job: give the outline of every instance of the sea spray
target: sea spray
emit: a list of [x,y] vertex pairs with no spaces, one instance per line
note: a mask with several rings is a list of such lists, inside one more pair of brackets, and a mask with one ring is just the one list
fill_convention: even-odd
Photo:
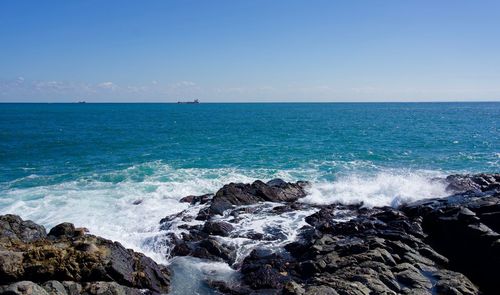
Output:
[[389,170],[377,173],[373,175],[359,174],[352,174],[343,176],[332,182],[321,182],[315,183],[309,188],[307,196],[300,201],[305,203],[322,205],[338,203],[345,204],[362,204],[366,207],[385,206],[391,206],[396,207],[404,203],[429,198],[442,197],[446,195],[446,185],[437,177],[442,175],[441,173],[432,171],[420,171],[414,172]]
[[[61,222],[71,222],[78,226],[87,227],[91,233],[121,242],[125,246],[144,253],[159,262],[166,263],[169,250],[168,241],[164,241],[164,233],[160,228],[159,221],[166,216],[178,213],[189,208],[188,204],[179,202],[179,199],[187,195],[197,195],[207,193],[214,193],[223,185],[230,182],[251,182],[257,179],[268,180],[277,177],[290,181],[301,179],[312,180],[312,185],[307,196],[301,202],[312,204],[326,204],[338,202],[349,204],[361,202],[369,207],[391,205],[422,198],[438,197],[444,195],[444,185],[432,178],[443,174],[433,171],[414,171],[378,168],[368,173],[363,170],[351,169],[343,171],[342,175],[330,181],[324,180],[333,177],[327,171],[308,167],[303,169],[277,170],[266,169],[250,170],[229,168],[211,169],[176,169],[157,161],[110,172],[82,177],[76,180],[47,185],[19,187],[15,185],[3,191],[0,201],[0,214],[13,213],[19,214],[26,219],[31,219],[49,228]],[[260,214],[246,216],[237,226],[238,231],[262,231],[262,226],[267,225],[277,230],[283,231],[285,238],[279,240],[279,244],[293,239],[295,231],[310,211],[297,213],[293,216],[281,216],[273,215],[270,208],[263,207]],[[247,252],[254,246],[235,240],[243,250],[242,255]],[[343,163],[344,167],[359,167],[359,162],[351,164]],[[271,246],[277,243],[267,243]]]

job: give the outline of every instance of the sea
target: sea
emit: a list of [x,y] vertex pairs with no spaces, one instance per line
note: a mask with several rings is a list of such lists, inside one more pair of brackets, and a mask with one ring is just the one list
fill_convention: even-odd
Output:
[[[312,183],[307,195],[301,202],[313,204],[360,203],[367,207],[380,206],[397,206],[406,202],[446,195],[444,184],[434,179],[457,173],[500,172],[500,102],[466,102],[462,103],[240,103],[162,104],[146,103],[26,104],[0,103],[0,214],[12,213],[44,225],[48,229],[61,222],[71,222],[78,226],[85,227],[92,233],[121,243],[125,246],[144,253],[160,263],[177,265],[177,274],[196,273],[215,269],[228,272],[232,269],[227,265],[196,261],[186,270],[187,263],[176,261],[169,257],[169,247],[159,223],[162,218],[190,208],[188,204],[178,202],[181,197],[215,192],[226,183],[282,178],[287,181],[305,180]],[[294,240],[294,234],[308,212],[289,219],[274,220],[287,234],[287,240]],[[264,215],[240,226],[258,227],[273,221],[272,216]],[[198,285],[185,285],[194,293],[207,293]]]

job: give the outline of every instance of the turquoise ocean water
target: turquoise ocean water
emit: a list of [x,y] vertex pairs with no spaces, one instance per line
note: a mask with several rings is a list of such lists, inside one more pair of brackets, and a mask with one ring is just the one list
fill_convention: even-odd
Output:
[[[431,181],[433,177],[454,173],[500,172],[500,103],[430,103],[316,104],[298,103],[294,104],[207,104],[189,105],[167,104],[0,104],[0,214],[13,213],[32,219],[49,227],[63,221],[69,221],[89,228],[92,232],[120,241],[129,247],[140,250],[162,261],[162,251],[148,241],[158,234],[158,221],[165,216],[185,209],[187,205],[178,203],[178,199],[185,195],[212,192],[227,182],[282,177],[287,180],[309,180],[314,184],[307,202],[325,203],[341,200],[345,202],[363,201],[370,205],[385,205],[443,194],[443,188]],[[138,206],[131,204],[139,198],[143,202]]]

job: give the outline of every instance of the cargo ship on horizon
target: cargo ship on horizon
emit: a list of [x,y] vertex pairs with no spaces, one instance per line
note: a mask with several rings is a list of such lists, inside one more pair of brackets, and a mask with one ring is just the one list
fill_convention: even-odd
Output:
[[181,104],[199,104],[199,100],[197,99],[196,99],[192,101],[179,101],[176,103]]

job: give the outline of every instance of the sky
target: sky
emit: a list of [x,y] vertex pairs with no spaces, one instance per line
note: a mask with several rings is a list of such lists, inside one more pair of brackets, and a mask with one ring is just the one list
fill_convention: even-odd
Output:
[[82,100],[89,102],[171,102],[198,98],[203,102],[360,101],[429,101],[500,100],[500,1],[440,0],[341,0],[286,0],[199,0],[123,1],[104,0],[46,1],[2,0],[0,4],[0,102],[71,102]]

